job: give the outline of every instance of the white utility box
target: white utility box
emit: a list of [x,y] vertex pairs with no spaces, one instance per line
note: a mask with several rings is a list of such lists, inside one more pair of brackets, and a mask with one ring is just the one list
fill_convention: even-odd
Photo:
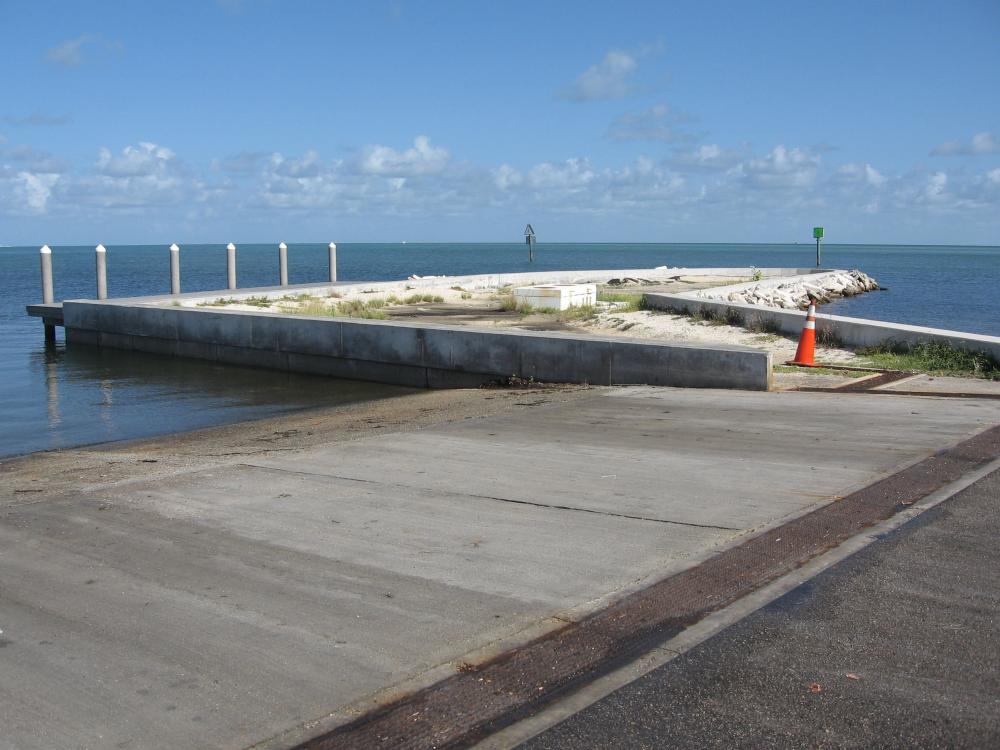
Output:
[[518,303],[536,309],[546,309],[565,310],[571,307],[577,307],[597,304],[597,284],[554,284],[514,288],[514,296]]

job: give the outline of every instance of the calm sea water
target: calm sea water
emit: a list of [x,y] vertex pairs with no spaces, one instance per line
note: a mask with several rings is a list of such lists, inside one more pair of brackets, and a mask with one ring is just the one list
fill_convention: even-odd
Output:
[[[321,405],[361,400],[405,391],[385,386],[269,372],[78,347],[45,346],[40,321],[26,318],[23,305],[40,300],[37,247],[0,249],[0,457],[48,449],[161,434]],[[815,261],[813,245],[538,244],[535,263],[529,266],[523,244],[339,244],[337,253],[341,280],[383,280],[425,275],[601,268],[649,268],[657,266],[811,266]],[[823,266],[863,269],[890,290],[825,305],[825,312],[1000,335],[1000,247],[931,247],[828,245],[824,247]],[[165,246],[108,246],[109,296],[119,297],[168,292],[168,253]],[[94,296],[94,253],[92,247],[54,247],[53,256],[56,299],[88,298]],[[225,251],[222,245],[186,245],[181,252],[183,291],[213,290],[225,286]],[[240,287],[277,284],[277,252],[274,245],[239,245],[238,257]],[[326,246],[301,244],[289,246],[290,283],[307,283],[325,278]]]

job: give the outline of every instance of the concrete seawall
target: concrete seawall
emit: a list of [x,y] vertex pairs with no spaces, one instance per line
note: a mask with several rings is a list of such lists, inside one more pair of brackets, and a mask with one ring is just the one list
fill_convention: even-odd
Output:
[[274,369],[423,387],[470,387],[512,375],[543,381],[602,385],[627,384],[766,390],[771,386],[772,364],[770,353],[736,346],[697,346],[558,333],[480,329],[417,323],[297,316],[144,304],[124,301],[65,301],[63,308],[68,342]]
[[[830,336],[847,346],[862,347],[893,343],[909,345],[925,342],[945,342],[962,349],[987,352],[1000,362],[1000,337],[850,317],[818,313],[816,317],[817,334],[821,337]],[[772,328],[788,335],[798,335],[802,330],[805,312],[701,298],[692,293],[680,294],[647,293],[647,304],[653,309],[699,312],[723,313],[730,309],[738,312],[745,321]]]

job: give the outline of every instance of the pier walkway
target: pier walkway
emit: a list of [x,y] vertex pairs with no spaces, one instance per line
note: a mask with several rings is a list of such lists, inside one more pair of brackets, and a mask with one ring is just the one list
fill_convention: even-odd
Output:
[[[484,717],[506,724],[525,706],[572,683],[529,671],[510,691],[491,688],[493,658],[518,646],[555,665],[594,664],[585,648],[552,652],[594,623],[604,623],[586,647],[620,660],[659,637],[647,614],[624,607],[615,636],[606,613],[674,579],[766,541],[768,550],[702,590],[691,584],[684,595],[710,613],[738,590],[751,590],[807,552],[783,553],[782,540],[816,551],[996,457],[1000,400],[853,393],[763,392],[632,387],[419,392],[393,399],[134,443],[36,455],[0,464],[0,727],[0,748],[103,747],[287,747],[327,734],[323,747],[375,747],[366,713],[392,701],[414,748],[437,737],[468,739],[489,729],[475,724]],[[442,685],[457,690],[451,715],[419,696]],[[656,627],[675,631],[694,622],[691,615]],[[643,642],[629,641],[631,624],[642,631]]]

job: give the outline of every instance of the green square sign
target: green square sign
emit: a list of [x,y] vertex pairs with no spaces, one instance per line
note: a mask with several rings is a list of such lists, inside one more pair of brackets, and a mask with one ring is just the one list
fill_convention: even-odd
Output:
[[824,230],[823,227],[813,227],[813,237],[817,239],[823,238],[824,234]]

